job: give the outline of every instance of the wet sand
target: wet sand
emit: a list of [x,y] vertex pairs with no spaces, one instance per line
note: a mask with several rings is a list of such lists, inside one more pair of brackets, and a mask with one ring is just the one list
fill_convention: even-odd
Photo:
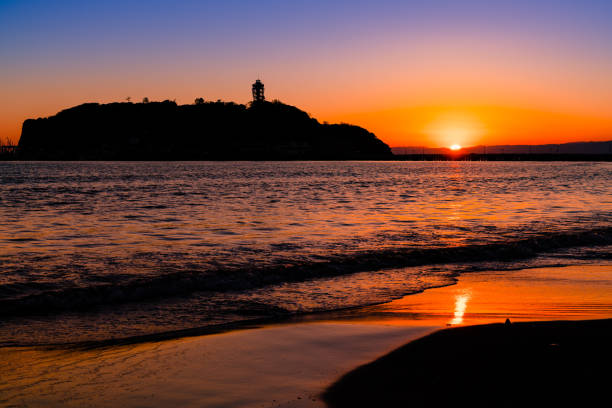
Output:
[[538,268],[510,271],[495,271],[464,274],[459,277],[457,284],[425,291],[421,294],[407,296],[391,302],[344,314],[353,315],[360,320],[370,319],[374,322],[382,321],[395,324],[428,325],[469,325],[502,322],[508,317],[513,321],[526,321],[604,319],[612,317],[612,265],[582,265],[578,266]]
[[[469,274],[461,276],[457,285],[429,290],[382,305],[305,317],[281,324],[204,336],[84,350],[64,349],[0,348],[0,406],[22,406],[165,407],[169,406],[246,407],[298,407],[325,406],[319,395],[333,382],[356,367],[367,363],[410,341],[446,326],[500,322],[509,317],[514,321],[595,319],[612,317],[612,266],[575,266],[569,267]],[[477,328],[461,328],[464,337],[450,342],[460,344],[491,344]],[[463,378],[472,361],[470,352],[453,367],[446,367],[442,372],[453,374],[449,378]],[[406,375],[420,371],[409,364],[393,358],[395,374],[401,373],[404,386],[408,383]],[[473,381],[457,392],[467,395],[482,393],[482,384]],[[596,333],[598,329],[574,324],[572,333]],[[504,364],[503,351],[490,355],[493,362]],[[438,364],[425,359],[422,366],[436,372]],[[533,357],[543,357],[546,351],[538,350]],[[556,343],[542,335],[548,345]],[[523,370],[532,370],[526,362]],[[498,331],[505,326],[491,326]]]
[[82,351],[67,350],[14,350],[11,355],[0,355],[3,361],[0,370],[5,385],[0,386],[0,404],[21,406],[114,407],[324,407],[319,395],[326,386],[347,371],[401,345],[408,339],[415,339],[429,332],[434,328],[361,324],[307,323],[303,324],[282,325],[169,341]]

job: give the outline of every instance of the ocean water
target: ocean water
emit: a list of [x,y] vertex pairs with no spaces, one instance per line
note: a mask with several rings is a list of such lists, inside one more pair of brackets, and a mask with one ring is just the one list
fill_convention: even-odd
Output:
[[275,317],[380,303],[433,287],[452,284],[461,273],[583,263],[610,262],[612,251],[612,163],[462,162],[165,162],[146,163],[112,162],[0,162],[0,345],[50,344],[105,340],[199,328],[263,317]]

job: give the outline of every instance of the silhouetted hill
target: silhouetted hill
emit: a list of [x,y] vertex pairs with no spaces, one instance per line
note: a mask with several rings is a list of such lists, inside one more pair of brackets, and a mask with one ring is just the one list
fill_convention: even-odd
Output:
[[208,102],[191,105],[179,105],[171,101],[144,103],[114,103],[106,104],[88,103],[64,110],[49,118],[29,119],[24,122],[19,147],[19,157],[23,159],[52,160],[222,160],[309,159],[383,159],[393,157],[390,148],[373,134],[362,128],[346,124],[336,125],[321,124],[300,109],[278,102],[255,102],[250,107],[230,102]]

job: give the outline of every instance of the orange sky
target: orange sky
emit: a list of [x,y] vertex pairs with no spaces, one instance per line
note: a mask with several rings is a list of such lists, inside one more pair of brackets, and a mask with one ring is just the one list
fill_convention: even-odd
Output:
[[[513,88],[507,83],[508,89],[524,98],[499,98],[499,102],[515,102],[515,104],[491,104],[496,98],[473,98],[464,102],[443,103],[445,98],[428,95],[427,85],[422,85],[419,93],[411,94],[411,84],[398,84],[398,91],[388,90],[395,82],[388,82],[377,91],[371,92],[340,83],[337,89],[327,89],[335,94],[324,97],[323,89],[292,89],[289,81],[276,84],[272,79],[266,82],[268,96],[302,108],[321,121],[353,123],[365,127],[391,146],[448,146],[455,144],[466,146],[482,144],[538,144],[606,140],[612,140],[612,109],[606,109],[612,102],[596,100],[600,95],[588,95],[572,101],[556,97],[554,84],[539,95],[528,84],[522,89]],[[224,98],[223,88],[213,93],[195,92],[187,86],[169,84],[164,87],[149,86],[135,82],[126,86],[125,96],[106,89],[104,84],[69,83],[61,90],[61,85],[39,84],[44,92],[35,97],[38,92],[25,88],[14,89],[12,101],[3,105],[0,120],[0,136],[18,140],[22,121],[26,118],[51,115],[64,108],[89,101],[108,102],[123,100],[130,94],[135,101],[147,95],[151,100],[176,99],[178,103],[191,103],[196,96],[203,96],[209,100],[223,99],[246,103],[249,96],[250,79],[245,77],[240,83],[241,87],[226,82],[227,92],[236,98]],[[402,98],[399,91],[403,86],[408,97]],[[418,104],[420,97],[430,103]],[[202,89],[212,88],[203,84]],[[424,84],[428,81],[421,77]]]
[[123,101],[129,95],[133,101],[174,99],[179,103],[193,103],[194,97],[248,103],[251,84],[259,75],[266,85],[266,97],[297,106],[322,121],[351,123],[363,126],[392,146],[439,146],[487,144],[534,144],[612,140],[612,24],[612,3],[604,1],[565,2],[515,0],[512,4],[492,4],[475,0],[458,3],[444,0],[426,2],[385,0],[370,2],[316,1],[306,4],[265,0],[256,5],[187,1],[177,6],[122,3],[114,0],[96,4],[62,1],[33,8],[20,3],[0,4],[0,123],[0,138],[18,140],[24,119],[49,115],[80,103]]
[[[311,86],[293,86],[299,79],[297,73],[276,79],[275,75],[264,78],[268,99],[276,98],[305,110],[321,121],[353,123],[367,128],[391,146],[449,146],[456,143],[465,146],[481,144],[536,144],[607,140],[612,138],[612,84],[597,85],[592,77],[579,78],[572,86],[564,75],[549,76],[541,82],[536,74],[517,83],[496,71],[469,76],[459,71],[445,77],[443,83],[436,77],[438,73],[412,71],[409,77],[401,78],[400,72],[390,72],[386,78],[363,75],[363,67],[356,72],[343,75],[331,74],[319,83],[315,77]],[[202,96],[209,100],[223,99],[244,103],[249,101],[252,78],[247,73],[237,72],[237,79],[227,76],[219,81],[204,80],[193,70],[185,71],[183,80],[163,80],[163,73],[156,72],[140,77],[109,78],[97,77],[96,73],[45,79],[39,78],[5,87],[5,97],[1,99],[0,137],[18,140],[22,121],[27,118],[51,115],[62,109],[89,101],[108,102],[124,100],[128,96],[137,101],[146,96],[153,100],[176,99],[178,103],[191,103],[195,97]]]
[[330,121],[344,121],[361,125],[378,135],[391,146],[413,146],[446,147],[456,144],[463,146],[506,144],[538,144],[561,143],[576,141],[595,141],[612,140],[612,116],[594,116],[571,113],[551,112],[535,109],[495,106],[460,106],[433,106],[400,108],[377,111],[330,115]]

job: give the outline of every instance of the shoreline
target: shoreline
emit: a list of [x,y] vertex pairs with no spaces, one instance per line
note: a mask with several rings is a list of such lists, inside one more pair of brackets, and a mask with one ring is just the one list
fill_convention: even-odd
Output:
[[431,289],[384,304],[323,314],[304,319],[200,336],[160,341],[81,349],[0,348],[0,375],[7,383],[0,387],[0,404],[24,406],[146,406],[275,407],[325,407],[320,397],[324,390],[341,376],[411,341],[450,325],[460,326],[504,321],[507,316],[516,321],[601,319],[612,317],[612,266],[605,264],[542,268],[513,271],[482,272],[460,275],[457,284]]
[[[455,287],[462,279],[462,275],[466,280],[468,275],[477,276],[484,272],[470,272],[454,275],[451,282],[427,287],[419,291],[408,293],[398,298],[387,301],[329,310],[314,311],[283,316],[272,316],[226,322],[205,326],[151,333],[125,337],[109,338],[98,340],[86,340],[74,342],[14,344],[10,343],[0,344],[0,348],[34,348],[50,350],[86,350],[99,348],[114,347],[147,343],[154,343],[247,330],[304,323],[339,321],[387,320],[387,315],[396,316],[400,314],[413,296],[442,289]],[[508,269],[494,271],[498,274],[511,274],[520,271],[541,270],[565,268],[590,267],[604,267],[608,265],[571,265],[562,265],[538,266],[528,268]],[[444,317],[436,316],[434,322],[424,324],[444,327]],[[412,316],[407,317],[416,321],[422,319]],[[510,312],[498,318],[514,315]],[[451,320],[451,315],[447,314],[448,320]],[[484,271],[485,275],[492,273]]]
[[323,322],[266,326],[256,328],[175,340],[82,350],[43,350],[28,348],[12,350],[7,354],[0,353],[0,373],[7,384],[0,384],[0,405],[35,407],[135,407],[202,406],[222,408],[237,407],[325,407],[319,395],[327,385],[345,372],[403,344],[407,340],[416,339],[439,328]]

